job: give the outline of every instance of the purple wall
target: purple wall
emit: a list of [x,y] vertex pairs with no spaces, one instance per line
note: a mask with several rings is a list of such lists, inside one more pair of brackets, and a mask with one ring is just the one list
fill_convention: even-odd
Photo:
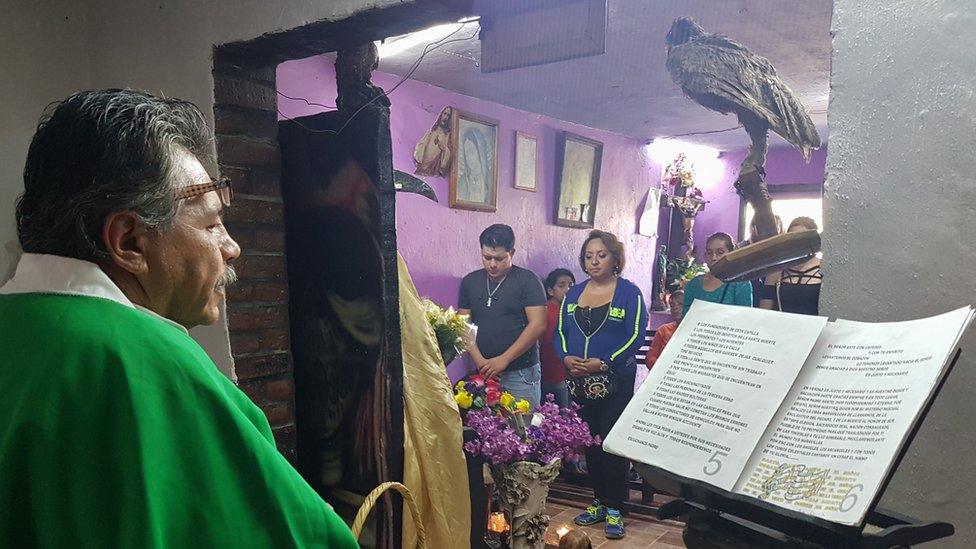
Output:
[[[640,286],[645,295],[650,295],[655,240],[636,234],[637,217],[649,184],[658,181],[660,168],[649,160],[642,142],[614,134],[596,130],[461,95],[417,81],[407,81],[390,95],[394,168],[413,174],[412,153],[417,142],[430,127],[443,106],[449,105],[499,121],[498,148],[498,190],[497,213],[482,213],[448,208],[448,179],[436,177],[424,177],[441,201],[436,204],[418,195],[402,194],[397,198],[397,228],[399,248],[420,293],[446,306],[455,304],[461,276],[481,267],[478,236],[491,223],[507,223],[514,228],[516,235],[516,263],[544,277],[552,268],[565,267],[581,276],[577,255],[586,230],[558,227],[552,224],[556,141],[558,131],[566,130],[604,142],[595,227],[614,232],[625,244],[629,261],[624,275]],[[336,96],[334,62],[321,56],[282,63],[277,70],[277,88],[283,94],[332,107]],[[531,133],[539,138],[540,181],[536,192],[513,189],[515,131]],[[279,113],[289,118],[313,114],[327,109],[279,97]],[[374,73],[373,82],[388,91],[400,78],[384,73]]]
[[[719,231],[729,233],[738,241],[740,198],[736,193],[733,184],[739,172],[739,166],[748,152],[744,150],[735,152],[726,152],[721,154],[720,159],[726,166],[723,179],[704,192],[704,198],[710,202],[696,220],[695,231],[695,241],[701,257],[704,253],[705,241],[709,235]],[[774,190],[776,185],[785,184],[816,184],[822,186],[824,178],[827,151],[825,147],[813,152],[810,163],[805,165],[801,154],[789,147],[776,147],[769,150],[765,167],[767,184]],[[820,191],[809,194],[804,193],[793,195],[797,197],[819,197]]]

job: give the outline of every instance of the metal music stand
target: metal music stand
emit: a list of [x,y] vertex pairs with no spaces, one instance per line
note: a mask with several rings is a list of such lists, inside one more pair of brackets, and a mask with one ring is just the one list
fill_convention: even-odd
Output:
[[641,476],[666,491],[672,490],[678,498],[662,506],[658,512],[658,520],[687,517],[684,535],[686,545],[693,549],[770,548],[815,548],[832,547],[878,549],[905,547],[952,536],[955,532],[953,524],[939,521],[927,522],[879,508],[878,503],[959,358],[962,350],[957,349],[944,375],[928,398],[918,419],[900,448],[892,467],[871,504],[862,525],[850,527],[773,505],[759,499],[732,493],[696,480],[674,474],[657,467],[633,462]]

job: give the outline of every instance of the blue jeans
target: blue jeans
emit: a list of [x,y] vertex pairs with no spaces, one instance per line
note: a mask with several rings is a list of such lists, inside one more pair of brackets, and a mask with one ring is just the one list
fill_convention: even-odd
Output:
[[505,370],[500,374],[499,379],[502,391],[506,391],[510,393],[517,399],[524,399],[528,401],[533,412],[540,405],[541,393],[541,365],[538,363],[530,367],[518,370]]

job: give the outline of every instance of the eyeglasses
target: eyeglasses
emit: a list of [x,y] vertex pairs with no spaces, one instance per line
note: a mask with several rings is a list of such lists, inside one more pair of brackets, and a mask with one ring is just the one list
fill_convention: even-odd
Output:
[[223,177],[218,179],[205,183],[191,185],[178,189],[174,195],[177,200],[185,199],[197,196],[213,191],[217,191],[219,197],[224,206],[230,206],[233,197],[232,184],[230,178]]

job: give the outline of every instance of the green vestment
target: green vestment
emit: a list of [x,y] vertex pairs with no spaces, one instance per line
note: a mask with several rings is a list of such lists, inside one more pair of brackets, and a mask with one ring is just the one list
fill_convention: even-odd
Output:
[[99,297],[29,293],[0,296],[0,547],[311,547],[358,548],[348,528],[276,449],[269,425],[261,410],[217,369],[211,360],[193,340],[177,328],[136,309]]

